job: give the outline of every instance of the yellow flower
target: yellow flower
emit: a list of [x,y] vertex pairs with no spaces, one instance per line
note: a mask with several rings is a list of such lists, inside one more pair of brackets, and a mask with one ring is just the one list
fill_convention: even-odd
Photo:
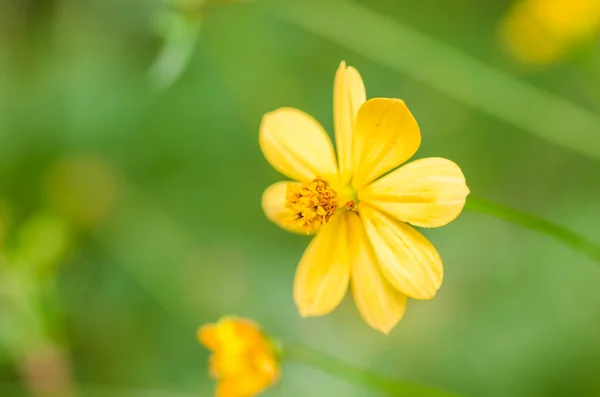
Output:
[[600,28],[600,1],[596,0],[519,0],[508,12],[501,25],[501,37],[510,52],[518,59],[524,62],[535,64],[545,64],[553,62],[567,54],[579,43],[595,36]]
[[198,332],[198,340],[213,353],[210,359],[210,372],[212,377],[217,380],[216,397],[251,397],[259,394],[278,380],[280,373],[279,361],[274,346],[258,326],[250,320],[241,318],[228,317],[222,319],[217,323],[202,326]]
[[420,145],[421,137],[417,123],[402,100],[383,98],[366,99],[364,84],[358,71],[342,62],[337,72],[334,84],[334,120],[337,149],[337,163],[332,143],[321,125],[307,114],[292,108],[281,108],[265,115],[260,128],[260,146],[271,166],[296,182],[280,181],[265,190],[262,201],[264,211],[269,219],[288,230],[298,232],[317,232],[301,259],[294,282],[294,298],[302,316],[315,316],[327,314],[339,305],[350,285],[359,311],[368,325],[387,334],[403,316],[407,298],[430,299],[435,295],[441,284],[443,275],[442,262],[435,248],[425,237],[408,224],[430,228],[445,225],[457,217],[462,210],[469,192],[462,172],[456,164],[443,158],[425,158],[397,168],[414,155]]

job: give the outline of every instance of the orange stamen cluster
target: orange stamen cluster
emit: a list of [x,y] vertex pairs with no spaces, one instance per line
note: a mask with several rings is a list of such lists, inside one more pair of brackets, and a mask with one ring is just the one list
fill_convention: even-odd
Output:
[[345,209],[349,211],[355,211],[357,210],[357,206],[355,200],[350,200],[345,203]]
[[290,215],[286,221],[305,230],[307,234],[325,224],[335,212],[337,206],[336,197],[336,192],[330,187],[329,183],[319,177],[312,181],[299,184],[289,183],[286,194],[286,208],[290,211]]

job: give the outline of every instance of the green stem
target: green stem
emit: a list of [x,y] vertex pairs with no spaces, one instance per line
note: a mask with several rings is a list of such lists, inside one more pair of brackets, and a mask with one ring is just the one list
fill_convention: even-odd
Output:
[[391,396],[398,396],[409,397],[413,396],[424,397],[455,397],[459,396],[456,394],[398,380],[389,378],[351,364],[342,361],[325,353],[300,345],[284,344],[283,349],[283,360],[299,362],[316,368],[337,377],[342,378],[353,384]]
[[474,212],[487,214],[516,224],[552,237],[577,251],[581,252],[593,260],[600,263],[600,245],[595,243],[583,236],[551,222],[519,210],[483,199],[474,197],[469,197],[465,208]]

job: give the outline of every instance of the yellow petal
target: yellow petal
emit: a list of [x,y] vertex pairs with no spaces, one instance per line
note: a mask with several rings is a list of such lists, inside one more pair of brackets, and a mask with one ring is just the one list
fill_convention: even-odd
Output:
[[302,317],[324,315],[336,308],[346,293],[349,281],[350,269],[347,238],[348,228],[347,222],[344,216],[337,214],[332,217],[328,223],[322,226],[307,248],[299,264],[294,281],[294,298]]
[[246,374],[242,374],[238,376],[221,380],[218,384],[215,394],[216,397],[251,397],[259,394],[267,388],[270,384],[269,380],[250,372]]
[[398,323],[404,314],[407,300],[405,295],[396,290],[382,275],[374,253],[366,235],[363,224],[357,214],[353,212],[347,213],[349,225],[349,235],[348,242],[351,252],[351,286],[355,302],[362,317],[370,326],[386,334]]
[[237,377],[245,372],[248,372],[248,361],[244,351],[237,351],[233,354],[226,350],[218,351],[213,354],[210,359],[210,371],[216,379],[232,378]]
[[358,190],[387,172],[408,160],[419,148],[421,140],[419,126],[403,101],[398,99],[376,98],[367,101],[359,109],[354,130],[354,153],[353,157],[354,169],[352,183],[353,187]]
[[333,147],[331,141],[321,125],[311,117],[302,111],[292,108],[281,108],[264,115],[260,128],[259,141],[263,153],[272,166],[280,172],[292,179],[305,182],[320,176],[331,182],[337,179],[337,169]]
[[434,297],[441,284],[443,276],[443,269],[441,260],[435,248],[423,235],[407,224],[400,222],[385,214],[360,202],[358,208],[369,239],[375,252],[383,274],[394,287],[409,297],[417,299],[429,299]]
[[456,218],[463,209],[469,191],[463,174],[459,167],[452,161],[442,158],[426,158],[412,162],[401,167],[364,188],[357,193],[360,201],[364,202],[393,216],[398,220],[422,227],[437,227],[445,225]]
[[216,326],[211,324],[209,325],[204,325],[199,328],[197,332],[197,337],[201,344],[205,346],[208,349],[213,351],[218,349],[220,345],[217,335]]
[[334,118],[335,134],[340,174],[343,183],[346,184],[350,181],[352,172],[353,138],[353,130],[354,124],[359,107],[366,101],[366,95],[364,83],[358,71],[352,67],[347,67],[345,62],[342,61],[336,73],[334,84]]
[[282,228],[288,231],[304,235],[307,234],[306,230],[294,224],[285,221],[290,215],[290,213],[286,207],[286,191],[289,184],[295,182],[281,181],[273,184],[266,189],[262,197],[262,206],[267,218]]

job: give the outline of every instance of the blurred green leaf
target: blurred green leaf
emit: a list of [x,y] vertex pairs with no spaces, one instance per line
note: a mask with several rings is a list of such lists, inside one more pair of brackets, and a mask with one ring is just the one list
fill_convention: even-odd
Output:
[[45,213],[37,213],[30,218],[18,229],[16,246],[13,250],[9,251],[10,261],[17,266],[24,266],[35,275],[43,277],[52,274],[67,252],[71,243],[71,233],[69,225],[61,218]]

